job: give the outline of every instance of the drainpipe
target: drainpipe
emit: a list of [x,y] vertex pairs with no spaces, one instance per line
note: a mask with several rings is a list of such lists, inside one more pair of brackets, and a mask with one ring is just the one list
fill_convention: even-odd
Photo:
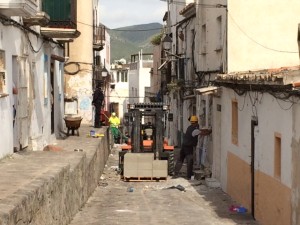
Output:
[[182,145],[183,139],[183,132],[184,134],[183,127],[183,99],[181,93],[181,89],[178,94],[179,95],[180,103],[180,146]]
[[207,127],[208,129],[209,125],[209,119],[208,121],[209,114],[209,110],[210,112],[209,107],[209,96],[211,95],[207,94],[205,97],[206,102],[205,107],[205,115],[206,113],[205,118],[206,121],[205,122],[205,127]]
[[[201,162],[200,160],[200,164],[204,165],[207,157],[208,141],[208,136],[204,136],[202,146],[202,155],[200,156]],[[209,114],[209,96],[208,93],[205,97],[205,127],[208,128],[209,126],[209,118],[208,120]]]
[[255,218],[255,213],[254,215],[255,207],[255,134],[254,136],[255,126],[259,125],[258,124],[258,118],[254,116],[253,116],[251,120],[251,213],[253,218]]

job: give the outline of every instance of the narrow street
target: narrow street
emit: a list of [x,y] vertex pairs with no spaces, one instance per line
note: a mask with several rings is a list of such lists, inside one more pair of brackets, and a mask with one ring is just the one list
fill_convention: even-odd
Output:
[[117,172],[119,146],[113,148],[103,174],[95,191],[83,208],[77,214],[69,225],[113,225],[118,224],[129,225],[152,225],[163,224],[186,225],[204,224],[211,225],[256,224],[249,213],[236,213],[229,210],[230,206],[237,204],[230,199],[220,188],[210,188],[204,185],[204,181],[193,180],[189,181],[181,177],[174,179],[170,178],[157,182],[123,182]]

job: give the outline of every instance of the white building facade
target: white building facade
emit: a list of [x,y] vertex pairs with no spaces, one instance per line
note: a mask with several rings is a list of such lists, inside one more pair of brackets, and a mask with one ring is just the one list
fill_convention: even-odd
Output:
[[122,121],[124,113],[127,111],[127,105],[129,101],[129,79],[128,74],[129,68],[125,61],[125,64],[112,64],[110,71],[111,79],[109,94],[110,102],[110,106],[111,104],[110,110],[116,112],[119,117]]
[[[62,46],[56,41],[41,35],[39,31],[44,19],[47,20],[46,16],[35,22],[29,18],[33,18],[36,13],[41,11],[41,6],[38,4],[34,4],[27,8],[17,4],[14,9],[10,8],[8,1],[3,1],[0,5],[0,12],[1,16],[0,23],[1,36],[0,41],[0,67],[1,72],[0,79],[0,121],[1,125],[0,150],[0,158],[24,149],[33,150],[43,150],[43,147],[50,143],[53,143],[63,130],[64,126],[63,115],[64,111],[63,96],[63,87],[64,83],[63,74],[64,59]],[[13,94],[13,87],[18,91]],[[27,20],[21,18],[26,16]],[[14,107],[16,111],[14,118]],[[30,1],[25,3],[30,5]]]
[[[177,124],[171,125],[174,131],[170,133],[173,145],[179,144],[180,135],[188,125],[187,117],[195,113],[199,117],[202,126],[212,127],[212,133],[207,143],[207,155],[213,178],[220,182],[221,187],[236,200],[245,206],[261,224],[299,224],[299,168],[298,164],[299,158],[297,151],[299,136],[297,125],[298,121],[298,105],[299,99],[295,96],[290,98],[286,97],[294,90],[288,85],[299,81],[299,55],[297,39],[298,24],[300,20],[298,12],[300,5],[299,1],[292,1],[287,5],[285,1],[277,0],[271,4],[269,1],[256,1],[246,2],[234,0],[222,1],[216,1],[197,0],[192,2],[194,6],[186,3],[180,14],[170,6],[171,12],[170,20],[176,21],[177,25],[171,32],[172,42],[171,52],[177,56],[184,58],[184,71],[180,71],[179,59],[171,67],[171,76],[176,78],[169,82],[170,92],[165,97],[170,103],[174,118],[178,118]],[[193,92],[184,92],[188,87],[186,80],[196,80],[200,84],[192,88]],[[259,86],[257,90],[250,89],[254,83]],[[193,6],[196,12],[195,18],[191,17]],[[248,89],[243,90],[243,83],[248,82]],[[218,85],[219,74],[224,74],[221,79]],[[268,90],[273,85],[279,89]],[[186,93],[181,100],[179,93]],[[278,90],[282,95],[273,94]],[[171,27],[174,22],[168,21]],[[184,79],[184,83],[180,82],[180,78]],[[180,19],[174,19],[176,14]],[[229,87],[228,80],[232,83]]]
[[[298,211],[298,182],[296,177],[299,173],[295,161],[296,157],[294,148],[296,141],[291,137],[298,136],[294,127],[298,117],[294,112],[298,107],[299,98],[285,97],[290,90],[270,89],[266,84],[275,83],[282,78],[282,85],[297,81],[299,77],[299,67],[298,44],[295,38],[295,32],[298,28],[299,16],[296,9],[300,7],[299,2],[293,1],[288,6],[285,1],[278,0],[272,3],[272,8],[268,1],[256,1],[249,3],[232,0],[227,2],[227,73],[234,77],[235,86],[222,88],[220,97],[214,98],[215,120],[214,130],[220,130],[219,137],[214,134],[214,146],[221,146],[220,150],[215,161],[220,163],[220,180],[222,188],[234,198],[249,209],[254,217],[262,224],[299,224]],[[243,80],[252,82],[260,86],[261,90],[243,89]],[[282,67],[289,68],[296,66],[296,70],[285,76],[284,69],[277,69]],[[290,80],[291,73],[295,80]],[[244,73],[240,71],[253,71]],[[250,12],[250,16],[244,16]]]
[[141,103],[145,101],[145,100],[146,94],[145,96],[146,87],[150,87],[151,83],[151,69],[153,66],[153,61],[149,55],[144,55],[141,51],[140,53],[136,55],[132,55],[132,59],[129,65],[128,78],[129,76],[129,103]]

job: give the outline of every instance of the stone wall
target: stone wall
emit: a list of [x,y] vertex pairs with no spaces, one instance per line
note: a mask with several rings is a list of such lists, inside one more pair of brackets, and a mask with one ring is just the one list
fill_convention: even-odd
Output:
[[[81,207],[84,205],[97,186],[110,152],[109,139],[111,137],[107,128],[105,137],[100,139],[91,137],[88,143],[84,143],[86,137],[79,139],[76,145],[85,149],[82,151],[74,152],[71,145],[66,141],[63,150],[59,152],[54,152],[48,151],[32,152],[10,159],[4,160],[0,167],[0,186],[7,189],[11,188],[9,192],[0,192],[0,225],[45,225],[49,224],[54,225],[61,225],[68,224]],[[10,178],[8,170],[12,173]],[[70,147],[69,151],[65,150]],[[2,186],[2,181],[5,186]],[[9,186],[9,179],[11,182]],[[3,181],[7,178],[6,182]]]

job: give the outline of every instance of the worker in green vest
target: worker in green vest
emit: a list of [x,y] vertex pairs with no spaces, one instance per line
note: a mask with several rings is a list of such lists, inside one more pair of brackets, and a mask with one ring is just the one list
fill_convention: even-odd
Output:
[[110,117],[109,120],[110,127],[114,140],[115,143],[119,143],[120,141],[120,133],[119,128],[118,130],[120,124],[120,120],[117,116],[115,112],[113,112]]

